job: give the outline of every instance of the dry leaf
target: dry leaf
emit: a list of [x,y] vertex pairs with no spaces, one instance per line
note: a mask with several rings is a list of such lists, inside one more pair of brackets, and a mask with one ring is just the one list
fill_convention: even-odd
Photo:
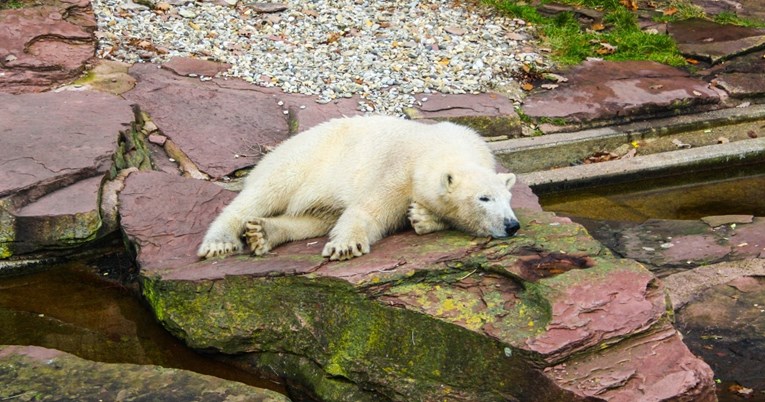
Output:
[[637,0],[620,0],[620,3],[623,5],[627,8],[633,11],[637,11],[638,9],[638,5]]
[[751,138],[758,138],[758,136],[756,132],[752,130],[749,130],[747,133],[747,135]]
[[521,86],[522,89],[526,91],[531,91],[533,88],[534,90],[534,85],[530,83],[523,83]]
[[678,11],[679,10],[675,7],[671,7],[667,9],[666,8],[663,12],[663,15],[667,16],[671,16],[677,13]]
[[594,31],[601,31],[605,30],[605,26],[601,23],[597,22],[591,25],[591,29]]
[[691,148],[692,146],[692,145],[685,143],[678,139],[673,139],[671,142],[679,148],[686,149]]
[[688,62],[690,64],[695,65],[699,64],[699,61],[695,59],[690,58],[686,58],[686,62]]
[[595,52],[601,55],[606,55],[615,53],[617,49],[617,47],[605,42],[600,43],[601,47]]

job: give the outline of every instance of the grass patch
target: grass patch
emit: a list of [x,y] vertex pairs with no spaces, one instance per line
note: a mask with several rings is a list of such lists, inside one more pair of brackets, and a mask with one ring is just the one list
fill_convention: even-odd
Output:
[[0,10],[5,9],[16,9],[23,8],[24,6],[25,5],[21,2],[17,0],[0,0]]
[[[542,16],[536,8],[521,1],[509,0],[483,0],[488,4],[511,15],[536,25],[543,40],[543,46],[549,47],[552,51],[553,60],[558,64],[565,65],[577,64],[589,57],[597,57],[609,60],[650,60],[674,66],[686,66],[685,58],[679,53],[673,40],[666,35],[646,33],[639,29],[636,13],[626,8],[617,0],[557,0],[558,3],[587,8],[596,9],[604,13],[601,27],[584,27],[572,12],[564,12],[552,17]],[[682,10],[683,16],[693,14],[696,9],[689,8]],[[677,15],[682,11],[678,8]]]

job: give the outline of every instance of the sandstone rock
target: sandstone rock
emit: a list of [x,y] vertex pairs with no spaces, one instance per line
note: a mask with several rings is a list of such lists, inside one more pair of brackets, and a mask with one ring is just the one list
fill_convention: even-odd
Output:
[[254,164],[268,147],[274,146],[289,136],[287,120],[274,98],[276,91],[248,85],[243,89],[224,88],[218,85],[217,80],[202,82],[197,78],[181,77],[151,64],[136,64],[129,71],[138,80],[135,88],[122,96],[140,105],[141,109],[149,114],[162,133],[175,143],[201,171],[214,178],[220,178],[240,169]]
[[[721,400],[733,400],[746,395],[736,392],[742,388],[750,389],[752,399],[761,398],[765,389],[765,380],[759,373],[762,366],[762,357],[765,352],[765,271],[765,259],[753,259],[698,268],[691,271],[673,275],[665,279],[675,304],[677,325],[684,334],[685,341],[693,351],[709,363],[720,383],[718,393]],[[679,284],[683,294],[692,295],[681,303],[675,301],[679,289],[672,287]]]
[[531,117],[561,118],[570,121],[582,123],[597,121],[615,121],[619,122],[682,113],[689,113],[695,110],[708,108],[719,103],[719,94],[708,88],[705,82],[692,78],[684,71],[653,62],[637,61],[620,62],[600,61],[586,61],[565,74],[569,81],[555,90],[532,93],[525,101],[523,107],[524,113]]
[[[98,235],[102,224],[98,209],[98,190],[101,178],[110,170],[119,135],[133,120],[133,113],[127,102],[114,96],[99,93],[68,92],[18,95],[0,94],[0,134],[4,140],[0,151],[0,230],[0,256],[7,257],[18,252],[26,252],[44,247],[60,248],[79,244]],[[66,188],[77,182],[76,187]]]
[[[268,370],[322,400],[407,400],[448,399],[471,400],[577,400],[605,392],[614,400],[629,400],[640,392],[672,398],[706,400],[714,388],[708,367],[690,354],[666,320],[663,289],[643,267],[631,261],[615,259],[580,226],[537,210],[515,207],[524,227],[517,237],[504,240],[476,239],[454,231],[418,236],[409,230],[377,242],[369,255],[349,261],[328,263],[319,255],[325,239],[304,240],[279,247],[264,259],[241,256],[199,262],[194,252],[211,220],[234,194],[208,183],[155,172],[131,173],[119,198],[124,233],[137,250],[143,294],[164,326],[193,348],[243,354],[232,359],[240,366]],[[634,350],[665,348],[669,359],[648,357],[631,363],[629,379],[604,384],[593,390],[590,377],[541,374],[536,367],[559,367],[587,360],[597,367],[617,367]],[[659,373],[672,373],[669,384]],[[635,333],[662,335],[635,338]]]
[[140,399],[174,401],[209,400],[240,400],[268,402],[289,401],[285,396],[270,391],[256,388],[237,382],[223,380],[182,370],[152,366],[91,362],[60,351],[32,346],[0,346],[0,361],[4,369],[0,373],[0,382],[4,384],[0,392],[0,399],[32,398],[42,401],[71,400],[129,400]]
[[[94,56],[95,46],[92,30],[94,26],[91,10],[80,10],[78,5],[54,2],[55,6],[45,6],[17,9],[0,10],[0,92],[20,93],[44,91],[56,85],[76,78],[84,69],[84,65]],[[67,19],[70,15],[77,18]]]
[[173,57],[167,62],[162,64],[162,68],[169,70],[179,75],[197,77],[202,76],[209,77],[213,77],[220,73],[224,72],[230,68],[229,64],[210,61],[186,57]]
[[417,95],[418,102],[417,106],[404,110],[408,117],[414,119],[425,119],[450,121],[468,126],[476,130],[482,135],[488,137],[517,137],[521,135],[520,119],[514,108],[513,102],[504,95],[492,93],[473,95],[443,95],[437,94]]
[[[736,225],[716,225],[712,227],[704,221],[682,220],[649,220],[637,226],[623,228],[617,236],[618,240],[614,246],[618,253],[627,258],[632,258],[655,267],[682,267],[689,268],[723,261],[757,257],[765,245],[765,218],[755,217],[749,223],[745,223],[746,219],[740,219]],[[728,217],[725,221],[732,220]]]
[[708,61],[714,64],[733,57],[762,47],[765,43],[765,29],[750,28],[733,25],[725,25],[702,19],[691,19],[669,23],[668,32],[678,44],[678,50],[686,56]]

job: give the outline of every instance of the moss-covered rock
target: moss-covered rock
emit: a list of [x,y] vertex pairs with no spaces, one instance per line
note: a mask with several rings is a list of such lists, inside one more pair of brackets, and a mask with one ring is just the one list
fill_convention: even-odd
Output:
[[[637,392],[699,396],[714,388],[709,367],[691,355],[669,323],[664,291],[650,272],[634,261],[615,258],[580,226],[549,213],[516,207],[523,228],[514,238],[499,240],[481,239],[450,231],[418,236],[411,231],[390,236],[375,244],[370,255],[343,262],[327,262],[320,256],[323,238],[286,244],[267,257],[236,256],[199,262],[194,253],[207,225],[232,195],[212,184],[159,173],[131,173],[119,198],[123,229],[138,251],[143,293],[152,310],[167,329],[195,349],[231,354],[238,365],[268,371],[285,379],[290,388],[324,401],[403,400],[575,400],[606,395],[609,400],[635,396]],[[641,345],[666,346],[676,358],[671,360],[645,358],[631,363],[630,353]],[[628,370],[632,375],[619,384],[593,382],[599,371]],[[589,374],[560,368],[577,361],[600,367]],[[670,386],[661,381],[668,374],[690,379]],[[181,210],[185,218],[173,218]],[[152,199],[151,207],[142,201]]]

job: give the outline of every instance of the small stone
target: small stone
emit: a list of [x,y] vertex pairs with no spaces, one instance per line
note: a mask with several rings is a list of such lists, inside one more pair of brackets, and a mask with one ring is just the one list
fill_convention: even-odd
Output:
[[183,16],[181,17],[192,19],[190,18],[194,18],[198,15],[195,12],[189,9],[184,8],[179,10],[179,15]]
[[462,28],[454,26],[449,26],[444,28],[444,31],[448,33],[453,35],[460,36],[464,35],[466,32],[466,30]]
[[287,4],[281,3],[272,3],[258,2],[249,3],[245,4],[245,8],[246,7],[258,13],[274,13],[283,11],[288,8]]

